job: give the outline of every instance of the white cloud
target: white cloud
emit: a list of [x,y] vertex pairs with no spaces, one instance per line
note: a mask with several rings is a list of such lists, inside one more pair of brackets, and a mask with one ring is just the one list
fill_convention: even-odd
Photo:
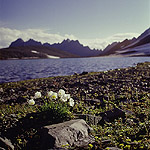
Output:
[[9,46],[11,42],[15,41],[16,39],[21,38],[25,41],[29,40],[30,38],[43,43],[47,42],[52,44],[53,43],[61,42],[65,39],[69,38],[69,39],[73,40],[78,39],[73,35],[66,34],[63,36],[59,34],[54,34],[46,33],[45,30],[39,29],[32,29],[18,30],[14,29],[6,28],[1,27],[0,30],[0,48],[7,47]]
[[120,40],[120,42],[126,39],[132,39],[133,37],[137,37],[140,35],[137,33],[120,33],[104,38],[99,39],[101,38],[94,39],[82,39],[80,40],[82,44],[83,43],[84,45],[88,45],[90,48],[103,49],[107,46],[107,45],[117,41],[119,42]]
[[80,42],[81,43],[86,46],[89,46],[90,48],[103,49],[109,44],[116,41],[122,41],[127,38],[128,39],[133,39],[131,38],[136,37],[140,34],[134,33],[121,33],[110,36],[106,38],[85,39],[81,39],[74,36],[75,35],[64,34],[66,35],[54,34],[49,33],[45,30],[39,29],[30,29],[20,30],[12,29],[8,28],[0,27],[0,48],[8,47],[10,44],[12,42],[19,38],[21,38],[25,41],[29,40],[30,38],[43,43],[47,42],[51,44],[61,42],[65,39],[77,40],[77,38]]

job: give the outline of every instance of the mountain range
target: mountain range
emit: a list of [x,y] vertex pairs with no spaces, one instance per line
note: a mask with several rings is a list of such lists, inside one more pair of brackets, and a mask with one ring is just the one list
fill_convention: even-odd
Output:
[[88,47],[86,47],[79,43],[79,41],[75,40],[77,41],[69,40],[70,39],[65,40],[61,43],[53,44],[46,43],[42,44],[41,42],[36,41],[32,39],[27,40],[29,41],[24,41],[20,38],[13,42],[12,42],[8,48],[4,48],[0,49],[0,59],[21,59],[46,58],[76,58],[81,57],[96,56],[100,54],[102,52],[97,50],[92,50]]
[[84,46],[77,40],[64,40],[60,43],[56,43],[52,44],[46,43],[42,44],[41,42],[36,41],[33,39],[29,39],[28,41],[24,41],[20,38],[13,42],[12,42],[8,48],[4,48],[0,49],[0,59],[18,59],[39,58],[66,58],[85,57],[89,57],[98,56],[96,57],[103,56],[150,56],[150,28],[149,28],[144,32],[137,38],[133,37],[132,39],[125,39],[124,41],[120,42],[112,42],[114,43],[108,45],[103,51],[101,50],[93,50],[88,47],[89,46]]
[[76,41],[67,39],[68,40],[64,40],[60,43],[51,44],[47,43],[42,44],[41,42],[36,41],[32,39],[29,39],[29,40],[25,42],[21,39],[17,39],[17,40],[11,43],[9,47],[9,48],[22,47],[26,47],[31,46],[43,48],[49,48],[53,49],[54,48],[56,52],[56,48],[58,51],[58,49],[62,51],[63,52],[71,54],[75,56],[81,57],[96,56],[100,54],[101,52],[102,51],[96,50],[92,50],[87,46],[83,46],[82,43],[81,45],[77,39]]
[[10,46],[7,48],[0,49],[0,59],[27,59],[48,58],[68,58],[78,57],[80,56],[76,55],[57,49],[52,47],[47,47],[40,45],[36,44],[39,43],[35,41],[30,39],[28,42],[25,42],[21,39],[17,39],[16,41],[12,42]]
[[138,38],[134,38],[130,40],[127,39],[121,42],[115,42],[107,46],[103,51],[100,56],[108,55],[121,56],[150,56],[150,29],[149,27],[146,31],[141,34]]

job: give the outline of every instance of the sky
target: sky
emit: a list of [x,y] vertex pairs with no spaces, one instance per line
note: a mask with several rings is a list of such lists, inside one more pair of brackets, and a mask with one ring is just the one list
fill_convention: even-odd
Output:
[[128,39],[132,39],[133,37],[137,37],[147,29],[150,27],[150,0],[0,0],[0,48],[7,47],[9,46],[11,42],[16,40],[17,38],[21,38],[26,41],[30,39],[30,38],[39,41],[43,43],[47,42],[51,44],[61,42],[65,39],[77,40],[85,46],[89,46],[90,48],[103,49],[109,44],[116,41],[122,41],[127,38]]

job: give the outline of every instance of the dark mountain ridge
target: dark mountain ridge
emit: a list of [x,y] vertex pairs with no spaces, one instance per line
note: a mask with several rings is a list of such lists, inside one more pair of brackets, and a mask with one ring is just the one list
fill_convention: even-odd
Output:
[[56,44],[56,43],[51,45],[52,47],[57,48],[63,50],[67,52],[70,52],[74,54],[78,55],[82,57],[91,56],[96,56],[100,54],[101,54],[102,51],[100,50],[91,50],[88,46],[84,46],[81,44],[80,44],[78,40],[75,40],[75,41],[67,39],[67,40],[62,41],[62,43],[60,43]]
[[91,50],[88,46],[84,46],[81,44],[80,44],[78,40],[74,41],[75,40],[68,40],[70,39],[65,40],[60,43],[56,43],[51,45],[52,44],[46,43],[42,44],[41,42],[38,42],[32,39],[29,39],[29,40],[25,42],[21,39],[20,38],[15,41],[11,43],[9,47],[20,47],[24,46],[22,47],[29,46],[41,46],[49,48],[54,48],[70,53],[74,55],[77,55],[83,57],[92,56],[96,56],[100,54],[102,52],[99,50]]
[[[11,46],[7,48],[0,49],[0,59],[32,59],[37,58],[35,59],[40,58],[71,58],[80,57],[77,55],[75,55],[58,49],[50,47],[38,46],[18,46],[18,42],[16,47],[12,46]],[[21,44],[23,44],[22,42]]]
[[25,42],[20,38],[15,41],[11,43],[9,47],[20,47],[25,46],[23,47],[28,46],[42,46],[42,43],[40,42],[38,42],[32,39],[29,39],[29,40]]

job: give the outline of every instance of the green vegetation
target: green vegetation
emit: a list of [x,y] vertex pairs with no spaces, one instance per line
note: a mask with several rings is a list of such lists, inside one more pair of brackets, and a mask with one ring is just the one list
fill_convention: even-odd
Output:
[[[141,150],[150,149],[150,79],[150,63],[140,63],[135,67],[111,70],[106,72],[90,73],[83,75],[77,75],[61,77],[56,77],[44,79],[38,79],[18,82],[1,84],[0,87],[1,100],[0,111],[0,129],[2,135],[9,135],[10,128],[15,128],[16,134],[14,133],[12,142],[16,147],[16,149],[23,149],[27,145],[29,140],[32,138],[38,139],[36,133],[38,132],[38,128],[44,125],[62,122],[74,118],[74,114],[89,114],[98,116],[103,112],[119,108],[125,112],[125,118],[117,118],[112,121],[106,121],[102,124],[95,125],[91,125],[94,130],[91,134],[95,137],[95,144],[89,144],[89,149],[104,149],[108,146],[112,146],[127,150],[135,150],[133,149]],[[59,94],[59,89],[64,89],[66,93],[69,93],[73,99],[71,102],[69,95],[64,97],[60,96],[63,92],[62,90]],[[15,127],[18,125],[18,121],[22,125],[22,129],[18,131]],[[32,98],[35,102],[35,104],[29,103]],[[51,90],[56,92],[46,93]],[[27,126],[27,122],[30,124]],[[35,92],[39,91],[39,93]]]
[[[121,103],[119,104],[122,106],[123,110],[127,110],[129,113],[130,114],[126,114],[126,118],[125,119],[119,118],[115,120],[113,121],[115,122],[107,122],[103,125],[105,126],[93,126],[95,132],[94,134],[99,147],[104,148],[101,144],[102,139],[111,139],[111,141],[109,144],[113,146],[116,146],[122,149],[129,149],[127,150],[134,149],[139,149],[137,150],[144,149],[149,149],[150,147],[150,98],[147,98],[145,101],[141,102]],[[129,111],[133,111],[131,115]]]

